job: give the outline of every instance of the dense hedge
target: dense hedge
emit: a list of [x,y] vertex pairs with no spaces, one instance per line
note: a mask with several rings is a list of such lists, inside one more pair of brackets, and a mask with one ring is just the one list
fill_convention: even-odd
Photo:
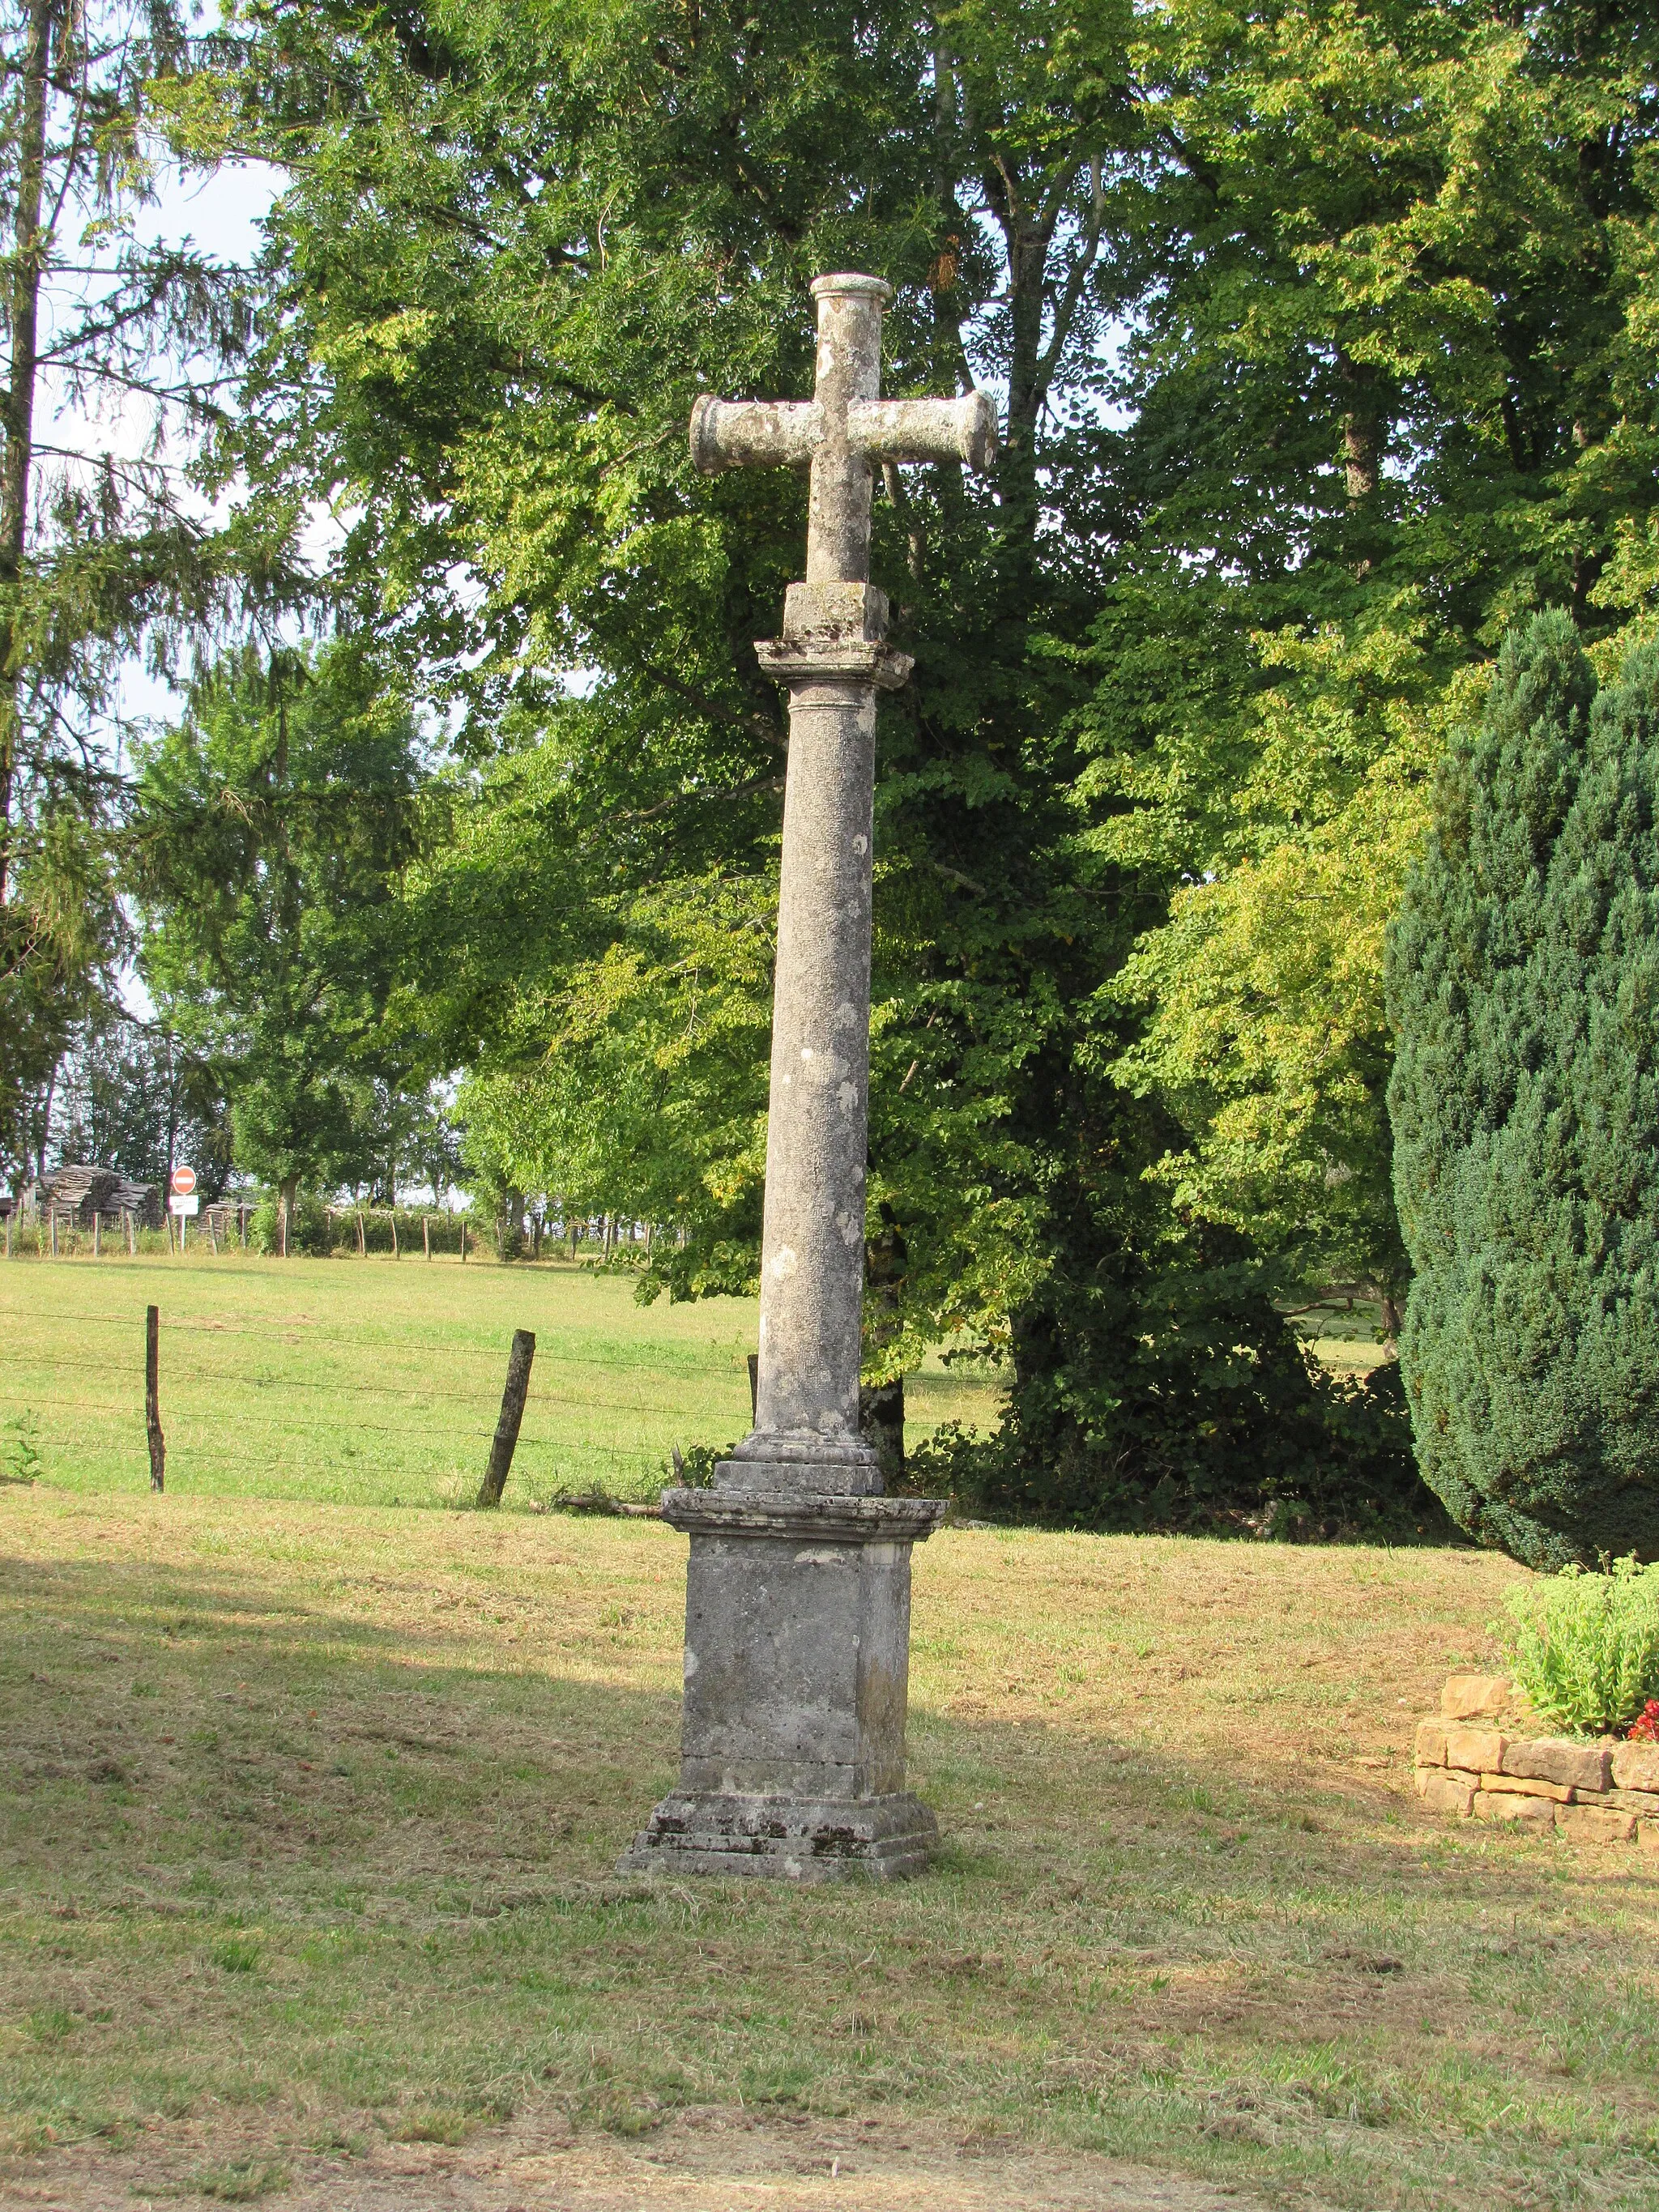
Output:
[[1600,692],[1569,619],[1556,613],[1536,617],[1505,643],[1480,730],[1455,747],[1438,787],[1435,826],[1390,937],[1387,979],[1399,1050],[1390,1093],[1397,1204],[1414,1272],[1401,1355],[1420,1465],[1462,1526],[1536,1567],[1630,1553],[1659,1557],[1659,648],[1633,653],[1620,681]]
[[[356,1255],[357,1224],[355,1208],[328,1208],[322,1200],[301,1192],[290,1218],[288,1246],[289,1256],[330,1256],[335,1254]],[[462,1221],[465,1220],[468,1251],[494,1256],[494,1243],[481,1243],[478,1224],[471,1217],[453,1212],[398,1207],[395,1212],[398,1247],[403,1255],[422,1255],[422,1220],[428,1222],[431,1251],[453,1255],[459,1255]],[[276,1198],[266,1194],[253,1216],[249,1236],[257,1250],[270,1255],[281,1249]],[[369,1253],[390,1255],[393,1249],[392,1220],[386,1210],[363,1212],[364,1245]]]
[[911,1456],[909,1480],[922,1490],[944,1486],[966,1507],[994,1517],[1102,1529],[1227,1533],[1305,1540],[1371,1537],[1443,1541],[1456,1534],[1418,1474],[1397,1367],[1388,1360],[1367,1381],[1346,1382],[1326,1371],[1262,1292],[1258,1267],[1230,1231],[1194,1227],[1186,1272],[1144,1275],[1101,1270],[1060,1285],[1043,1310],[1050,1339],[1030,1364],[1043,1387],[1029,1379],[1008,1391],[1000,1431],[988,1438],[949,1431]]

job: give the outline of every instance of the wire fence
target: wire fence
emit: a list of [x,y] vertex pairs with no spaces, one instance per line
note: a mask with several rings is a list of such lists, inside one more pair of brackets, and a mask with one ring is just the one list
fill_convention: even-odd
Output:
[[[189,1466],[241,1470],[276,1450],[310,1467],[338,1463],[356,1437],[392,1439],[407,1458],[501,1448],[507,1348],[441,1346],[419,1339],[358,1341],[331,1355],[326,1325],[296,1329],[291,1323],[161,1318],[153,1375],[167,1438]],[[520,1449],[563,1461],[570,1469],[610,1468],[606,1480],[585,1484],[622,1498],[647,1495],[668,1479],[672,1443],[708,1441],[686,1430],[688,1378],[641,1367],[641,1362],[585,1346],[576,1356],[556,1345],[544,1351],[539,1376],[533,1360],[513,1426],[508,1461]],[[111,1449],[113,1431],[135,1455],[143,1449],[148,1343],[140,1344],[143,1310],[14,1317],[8,1363],[13,1376],[6,1394],[15,1407],[24,1373],[27,1392],[74,1418],[84,1450]],[[437,1381],[423,1371],[399,1382],[384,1370],[404,1359],[471,1369],[477,1382]],[[587,1432],[590,1422],[638,1426],[637,1440],[622,1443]],[[328,1358],[332,1372],[289,1372],[298,1352],[313,1367]],[[71,1351],[62,1345],[64,1332],[93,1340]],[[298,1399],[307,1412],[284,1419],[285,1401]],[[273,1355],[255,1365],[248,1352],[266,1345]],[[190,1346],[182,1360],[166,1352],[183,1338]],[[47,1340],[32,1344],[20,1319]],[[632,1390],[617,1388],[625,1374],[635,1379]],[[405,1464],[402,1471],[418,1480],[422,1469]],[[107,1433],[88,1438],[93,1424]]]

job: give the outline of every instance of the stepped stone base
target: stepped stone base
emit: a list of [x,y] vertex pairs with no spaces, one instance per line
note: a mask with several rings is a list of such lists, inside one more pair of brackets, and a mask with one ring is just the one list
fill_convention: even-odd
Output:
[[[844,1462],[826,1460],[823,1468],[772,1455],[720,1465],[714,1488],[665,1492],[664,1518],[689,1534],[681,1761],[678,1789],[662,1801],[620,1863],[623,1870],[757,1877],[807,1882],[906,1875],[925,1869],[939,1846],[935,1817],[904,1785],[911,1553],[943,1520],[944,1502],[812,1486],[820,1479],[848,1477]],[[799,1488],[750,1487],[757,1470],[770,1483],[790,1473]]]
[[858,1802],[697,1793],[670,1795],[655,1808],[649,1824],[620,1860],[619,1871],[695,1873],[819,1882],[859,1878],[884,1880],[924,1870],[938,1850],[939,1838],[934,1815],[919,1799],[906,1792]]

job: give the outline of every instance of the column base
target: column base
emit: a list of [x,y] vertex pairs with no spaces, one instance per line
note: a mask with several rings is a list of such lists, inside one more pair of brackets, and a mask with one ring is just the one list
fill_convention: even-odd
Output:
[[813,1800],[788,1796],[751,1796],[712,1793],[672,1794],[654,1808],[650,1821],[618,1862],[618,1871],[680,1873],[816,1883],[860,1878],[884,1881],[919,1873],[930,1865],[940,1845],[933,1814],[915,1796],[900,1792],[862,1801]]

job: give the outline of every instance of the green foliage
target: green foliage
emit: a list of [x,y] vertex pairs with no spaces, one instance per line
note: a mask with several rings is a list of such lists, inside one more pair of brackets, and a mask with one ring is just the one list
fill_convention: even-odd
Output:
[[675,1446],[664,1472],[676,1486],[692,1488],[708,1488],[713,1486],[715,1467],[721,1460],[729,1459],[735,1447],[735,1440],[719,1447],[695,1442],[683,1449]]
[[0,1480],[18,1485],[30,1485],[41,1478],[45,1462],[40,1447],[40,1423],[35,1414],[26,1407],[9,1419],[3,1445],[3,1467],[0,1473]]
[[759,471],[696,479],[684,426],[697,391],[800,396],[812,374],[806,280],[822,267],[872,267],[894,282],[884,383],[899,392],[995,380],[1007,390],[1006,450],[988,489],[945,467],[911,472],[878,505],[872,559],[916,676],[880,713],[869,1231],[891,1262],[866,1343],[866,1379],[884,1382],[942,1334],[1007,1355],[1012,1492],[1081,1515],[1170,1492],[1247,1513],[1339,1461],[1318,1389],[1268,1300],[1289,1281],[1359,1273],[1396,1298],[1406,1273],[1392,1200],[1378,946],[1447,735],[1515,611],[1558,602],[1608,634],[1643,606],[1641,545],[1654,499],[1647,18],[1374,4],[963,6],[936,19],[867,6],[565,9],[262,2],[241,17],[242,65],[182,93],[174,112],[191,145],[283,164],[246,412],[222,455],[270,527],[314,501],[352,515],[329,579],[357,635],[444,702],[457,742],[435,836],[401,887],[402,965],[389,1024],[437,1067],[464,1067],[468,1146],[505,1221],[524,1189],[665,1224],[642,1288],[687,1297],[750,1284],[759,1221],[766,1025],[784,726],[753,654],[800,562],[803,488]]
[[1407,1270],[1395,1217],[1385,1091],[1392,1048],[1382,1003],[1382,936],[1428,816],[1428,784],[1452,708],[1419,640],[1386,624],[1353,642],[1335,624],[1305,640],[1292,631],[1258,641],[1258,659],[1273,683],[1250,701],[1250,766],[1234,793],[1229,854],[1173,893],[1169,921],[1143,938],[1103,997],[1143,1012],[1143,1025],[1111,1073],[1140,1096],[1163,1098],[1186,1132],[1185,1146],[1164,1154],[1152,1172],[1181,1208],[1232,1227],[1279,1259],[1290,1280],[1305,1285],[1357,1275],[1375,1283],[1390,1304],[1403,1297]]
[[[973,1511],[1100,1529],[1233,1534],[1274,1539],[1444,1542],[1455,1533],[1418,1475],[1397,1365],[1387,1361],[1362,1381],[1338,1380],[1293,1340],[1261,1294],[1258,1274],[1239,1242],[1221,1231],[1206,1241],[1210,1267],[1141,1273],[1121,1267],[1052,1304],[1043,1315],[1050,1340],[1030,1349],[1030,1382],[1012,1392],[1001,1431],[988,1439],[946,1429],[911,1455],[908,1482],[926,1491],[939,1484]],[[1121,1347],[1115,1360],[1102,1358],[1102,1344]]]
[[1449,729],[1475,705],[1489,655],[1517,613],[1567,605],[1590,639],[1648,619],[1654,596],[1656,375],[1653,21],[1639,8],[1547,6],[1518,14],[1380,0],[1281,0],[1245,14],[1174,0],[1138,18],[1134,64],[1165,160],[1138,170],[1115,200],[1114,276],[1127,335],[1111,385],[1124,424],[1097,447],[1118,531],[1091,641],[1101,689],[1080,721],[1094,849],[1179,884],[1106,1002],[1127,997],[1147,1021],[1115,1072],[1168,1106],[1182,1127],[1155,1170],[1180,1203],[1242,1226],[1303,1282],[1360,1274],[1397,1298],[1406,1273],[1391,1197],[1379,937],[1426,816],[1428,782]]
[[[1012,433],[994,501],[947,468],[918,472],[877,513],[874,562],[919,676],[881,729],[872,1201],[902,1229],[908,1258],[872,1366],[897,1371],[941,1330],[1006,1331],[1007,1314],[1043,1269],[1041,1110],[1014,1132],[1026,1070],[1124,940],[1113,899],[1079,891],[1058,727],[1075,679],[1027,639],[1045,621],[1080,635],[1083,580],[1071,560],[1036,562],[1035,471],[1046,394],[1082,374],[1100,315],[1085,283],[1097,254],[1088,153],[1103,140],[1121,8],[963,11],[952,32],[864,9],[704,11],[693,34],[678,9],[647,1],[598,18],[527,9],[260,9],[247,61],[195,127],[284,162],[292,182],[273,225],[273,303],[240,455],[262,501],[344,500],[361,511],[332,576],[356,620],[457,706],[459,766],[445,787],[450,823],[407,883],[408,976],[393,1018],[471,1074],[459,1103],[478,1180],[505,1201],[522,1190],[664,1223],[643,1289],[693,1297],[750,1284],[758,1234],[783,715],[753,656],[802,560],[803,491],[787,477],[693,476],[684,423],[698,389],[800,392],[812,377],[809,277],[825,266],[879,267],[896,283],[884,383],[895,392],[956,386],[969,337],[1013,379]],[[998,304],[1005,270],[966,210],[990,191],[1023,246],[1011,305]],[[1020,228],[1035,199],[1053,220],[1038,258]],[[590,696],[564,696],[559,672],[579,659],[595,676]],[[459,604],[450,579],[464,566],[478,593]]]
[[55,1152],[62,1159],[110,1166],[136,1180],[163,1186],[173,1165],[186,1162],[198,1171],[198,1194],[205,1203],[222,1195],[232,1166],[228,1103],[212,1066],[184,1049],[165,1029],[124,1017],[102,1005],[73,1037],[58,1073],[53,1122]]
[[159,671],[234,609],[283,593],[293,516],[262,541],[241,522],[206,524],[191,476],[225,410],[224,374],[240,360],[250,325],[245,282],[191,244],[164,241],[147,219],[166,149],[157,124],[157,95],[222,52],[173,0],[40,2],[9,10],[0,31],[0,332],[5,356],[0,423],[0,1169],[15,1172],[40,1147],[40,1100],[71,1032],[107,988],[129,940],[118,896],[119,742],[131,729],[121,695],[127,658],[142,648]]
[[1390,1092],[1400,1218],[1415,1271],[1401,1350],[1423,1472],[1459,1524],[1537,1567],[1659,1551],[1659,648],[1638,647],[1601,694],[1570,618],[1539,616],[1506,641],[1480,729],[1454,746],[1437,793],[1434,832],[1413,872],[1388,947],[1388,988],[1400,1048]]
[[[400,1257],[420,1257],[428,1248],[435,1255],[458,1255],[465,1222],[469,1251],[477,1250],[479,1228],[473,1219],[448,1208],[426,1212],[412,1208],[376,1208],[363,1214],[363,1241],[368,1254],[392,1254],[394,1220]],[[328,1257],[337,1252],[356,1253],[357,1248],[356,1212],[349,1206],[336,1207],[331,1213],[324,1197],[302,1190],[295,1193],[289,1212],[288,1256]],[[255,1249],[266,1255],[278,1255],[283,1249],[279,1197],[271,1192],[258,1206],[250,1221],[250,1241]]]
[[421,754],[410,712],[347,647],[288,665],[247,659],[219,667],[194,690],[188,714],[176,728],[141,749],[130,872],[144,914],[143,975],[173,1031],[219,1074],[229,1092],[237,1164],[281,1188],[371,1178],[384,1164],[384,1102],[410,1086],[418,1055],[391,1035],[386,1018],[399,975],[398,878],[417,845]]
[[[333,1249],[334,1235],[323,1200],[311,1192],[295,1191],[289,1203],[286,1246],[288,1256],[327,1257]],[[283,1246],[281,1200],[271,1193],[258,1206],[250,1223],[250,1239],[255,1249],[267,1256],[282,1254]]]
[[1493,1626],[1507,1656],[1516,1686],[1540,1719],[1570,1735],[1589,1736],[1624,1733],[1650,1697],[1659,1695],[1659,1565],[1640,1566],[1632,1557],[1616,1560],[1608,1572],[1589,1572],[1572,1565],[1553,1576],[1514,1588],[1505,1595],[1506,1616]]

